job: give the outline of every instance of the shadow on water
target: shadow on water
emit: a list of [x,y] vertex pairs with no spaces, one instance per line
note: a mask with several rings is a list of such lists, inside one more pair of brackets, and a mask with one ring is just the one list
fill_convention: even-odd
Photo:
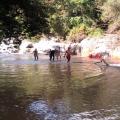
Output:
[[[22,105],[21,100],[23,103],[22,98],[23,98],[25,93],[24,89],[19,88],[17,84],[17,82],[11,85],[9,85],[9,79],[6,78],[4,84],[3,82],[0,86],[0,120],[9,120],[18,119],[16,120],[26,119],[25,108],[26,107]],[[0,80],[1,82],[1,78]]]
[[58,62],[49,62],[49,60],[45,59],[40,60],[36,62],[32,61],[31,57],[19,57],[12,56],[12,58],[5,56],[7,57],[1,57],[0,66],[0,120],[115,120],[120,119],[120,90],[119,69],[110,67],[104,68],[96,65],[92,63],[84,62],[85,61],[74,63],[74,58],[72,63],[68,64],[64,61]]

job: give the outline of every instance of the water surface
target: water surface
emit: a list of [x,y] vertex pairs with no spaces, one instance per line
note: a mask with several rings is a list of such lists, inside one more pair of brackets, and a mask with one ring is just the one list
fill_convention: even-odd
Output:
[[30,56],[22,55],[0,55],[0,120],[120,120],[120,80],[119,76],[120,72],[120,67],[107,67],[99,65],[94,64],[93,62],[89,62],[85,61],[80,58],[73,58],[70,64],[66,64],[66,61],[64,60],[56,62],[49,62],[48,57],[40,57],[40,61],[34,61],[31,55]]

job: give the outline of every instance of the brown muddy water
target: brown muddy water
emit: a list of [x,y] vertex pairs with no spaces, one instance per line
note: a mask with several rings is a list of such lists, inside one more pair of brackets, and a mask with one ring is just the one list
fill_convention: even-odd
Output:
[[120,67],[108,67],[100,65],[101,64],[97,65],[92,62],[85,61],[80,58],[73,58],[70,64],[66,64],[66,61],[64,60],[56,62],[49,62],[48,57],[41,57],[39,61],[34,61],[31,56],[19,55],[0,55],[0,120],[120,120]]

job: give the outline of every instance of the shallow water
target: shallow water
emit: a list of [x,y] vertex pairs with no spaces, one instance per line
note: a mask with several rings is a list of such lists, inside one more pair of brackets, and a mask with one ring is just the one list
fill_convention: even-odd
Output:
[[47,57],[40,57],[40,61],[34,61],[31,56],[21,55],[0,55],[0,120],[120,120],[120,80],[119,76],[120,72],[120,67],[108,67],[94,64],[93,62],[84,61],[80,58],[73,58],[71,64],[66,64],[66,61],[50,62]]

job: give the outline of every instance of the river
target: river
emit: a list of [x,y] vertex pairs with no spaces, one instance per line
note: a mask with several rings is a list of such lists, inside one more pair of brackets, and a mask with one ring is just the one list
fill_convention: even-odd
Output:
[[50,62],[46,56],[39,57],[39,61],[34,61],[31,55],[16,55],[0,55],[0,120],[120,120],[120,67],[108,67],[94,64],[92,61],[88,61],[81,58],[77,58],[73,57],[71,63],[67,64],[65,60],[60,61],[56,62]]

